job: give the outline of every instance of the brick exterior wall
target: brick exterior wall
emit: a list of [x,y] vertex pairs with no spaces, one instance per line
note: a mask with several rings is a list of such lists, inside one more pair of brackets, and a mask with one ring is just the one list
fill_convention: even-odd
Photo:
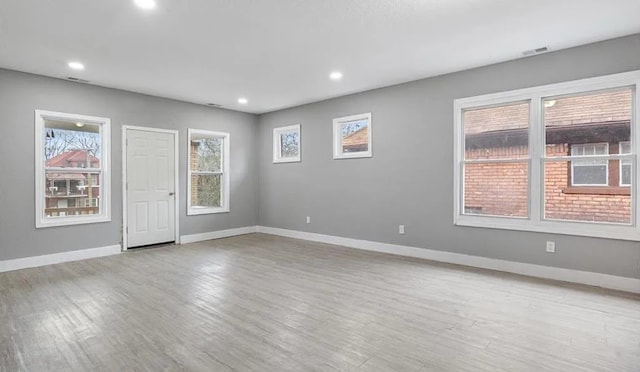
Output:
[[[467,213],[526,217],[528,196],[528,162],[521,163],[503,163],[467,164],[465,171],[465,192],[464,205]],[[631,201],[629,195],[608,195],[592,191],[581,193],[569,193],[570,177],[570,163],[566,161],[548,162],[545,167],[545,218],[556,219],[603,222],[629,223],[631,219]],[[500,148],[466,150],[466,159],[492,159],[526,157],[528,149],[525,145]],[[563,156],[569,154],[569,145],[565,144],[547,145],[547,155],[552,156]],[[619,164],[617,160],[611,160],[609,166],[610,174],[617,174]],[[618,182],[617,177],[610,177],[610,182]],[[617,146],[612,146],[612,150],[617,150]]]
[[[545,168],[545,217],[551,219],[559,219],[600,222],[631,223],[631,200],[630,195],[609,195],[590,192],[571,194],[567,193],[570,182],[570,162],[564,161],[557,162],[547,162]],[[569,154],[569,145],[547,146],[547,155],[552,156],[561,156]],[[616,175],[615,179],[609,177],[610,185],[614,182],[617,186],[619,164],[618,160],[610,160],[609,165],[609,173]]]
[[[526,160],[522,163],[496,163],[466,164],[465,169],[465,209],[471,213],[489,214],[493,215],[526,217],[528,201],[528,164]],[[528,157],[528,146],[517,146],[500,148],[467,150],[465,158],[469,160],[480,159],[498,159],[522,157]]]

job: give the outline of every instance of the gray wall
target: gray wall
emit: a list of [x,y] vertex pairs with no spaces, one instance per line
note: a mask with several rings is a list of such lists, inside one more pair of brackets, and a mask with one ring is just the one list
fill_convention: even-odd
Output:
[[[118,244],[122,241],[122,165],[121,125],[134,125],[179,130],[180,234],[184,235],[257,225],[257,166],[256,162],[257,126],[258,116],[88,85],[0,69],[0,159],[0,260],[3,260]],[[112,118],[112,221],[105,223],[35,229],[34,182],[34,113],[36,109],[91,115]],[[231,213],[196,216],[186,216],[187,128],[209,129],[229,132],[231,136]]]
[[[433,249],[500,259],[640,278],[640,244],[635,242],[453,226],[453,99],[640,69],[640,34],[604,42],[371,91],[266,114],[260,117],[260,155],[259,220],[261,225]],[[372,111],[373,159],[332,160],[332,118]],[[302,124],[302,163],[272,164],[271,153],[272,127]],[[557,254],[545,253],[545,242],[550,239],[557,241]],[[397,235],[398,224],[406,225],[406,235]],[[306,215],[312,216],[312,224],[305,224]]]

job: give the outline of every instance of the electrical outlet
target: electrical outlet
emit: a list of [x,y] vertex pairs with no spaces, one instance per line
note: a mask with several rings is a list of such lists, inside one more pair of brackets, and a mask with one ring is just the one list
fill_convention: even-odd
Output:
[[399,225],[398,233],[401,234],[405,234],[405,226],[403,225]]
[[308,216],[306,218],[306,223],[309,224],[311,223],[311,218],[312,217]]
[[554,243],[554,241],[547,241],[546,244],[546,252],[553,253],[557,252],[556,251],[555,241]]

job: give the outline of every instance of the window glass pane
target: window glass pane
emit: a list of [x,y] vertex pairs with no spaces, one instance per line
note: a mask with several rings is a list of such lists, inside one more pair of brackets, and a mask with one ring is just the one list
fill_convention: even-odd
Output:
[[101,146],[100,126],[95,124],[79,122],[73,122],[45,119],[44,143],[45,167],[52,167],[77,168],[100,168]]
[[607,144],[630,140],[630,126],[632,115],[633,91],[629,88],[620,90],[603,92],[588,93],[574,96],[555,98],[547,98],[543,100],[544,112],[544,122],[546,133],[546,145],[551,146],[570,145],[572,150],[571,156],[598,155],[604,155],[608,154]]
[[344,122],[340,124],[341,134],[341,144],[342,152],[346,153],[353,152],[365,152],[369,150],[368,135],[369,120],[355,120],[357,121]]
[[632,166],[630,160],[621,160],[621,171],[620,178],[621,176],[620,184],[624,186],[630,186],[631,182],[631,170]]
[[528,140],[529,114],[529,103],[520,103],[493,107],[463,110],[463,121],[465,141],[465,159],[486,159],[525,158],[529,157]]
[[214,175],[193,174],[191,177],[191,207],[221,207],[221,185],[222,175],[218,174]]
[[99,205],[98,201],[101,193],[99,173],[81,173],[71,172],[65,173],[50,171],[45,172],[45,217],[55,217],[100,214]]
[[[620,186],[630,186],[631,180],[631,173],[632,163],[631,159],[620,159]],[[619,154],[631,154],[631,146],[630,142],[619,142]]]
[[473,214],[518,217],[528,217],[528,163],[524,162],[517,163],[468,163],[464,165],[464,197],[463,214]]
[[281,152],[280,156],[284,158],[293,157],[297,157],[299,154],[299,132],[295,131],[291,131],[293,132],[288,132],[280,133],[280,152]]
[[631,153],[631,149],[630,142],[620,142],[619,145],[619,153],[622,154],[629,154]]
[[607,160],[598,160],[593,162],[599,162],[599,164],[586,164],[576,161],[572,161],[573,170],[572,185],[599,185],[604,186],[608,185],[608,173]]
[[[565,161],[547,161],[544,165],[544,218],[550,219],[597,222],[624,223],[629,224],[631,220],[631,200],[628,190],[622,190],[618,188],[600,187],[587,187],[573,188],[569,187],[570,178],[571,162]],[[582,177],[581,181],[602,181],[602,169],[597,166],[591,166],[581,167],[574,167],[574,178],[577,171],[582,172],[578,177]]]
[[191,140],[191,153],[190,166],[192,171],[213,172],[220,172],[222,169],[222,149],[224,139],[220,137],[215,137],[193,134]]

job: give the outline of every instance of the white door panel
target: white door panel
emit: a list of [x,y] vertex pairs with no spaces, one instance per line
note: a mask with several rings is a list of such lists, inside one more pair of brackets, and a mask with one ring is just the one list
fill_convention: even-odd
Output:
[[174,138],[174,134],[138,130],[132,129],[127,129],[127,146],[126,150],[127,162],[127,218],[128,224],[127,247],[133,247],[175,241],[175,192]]

